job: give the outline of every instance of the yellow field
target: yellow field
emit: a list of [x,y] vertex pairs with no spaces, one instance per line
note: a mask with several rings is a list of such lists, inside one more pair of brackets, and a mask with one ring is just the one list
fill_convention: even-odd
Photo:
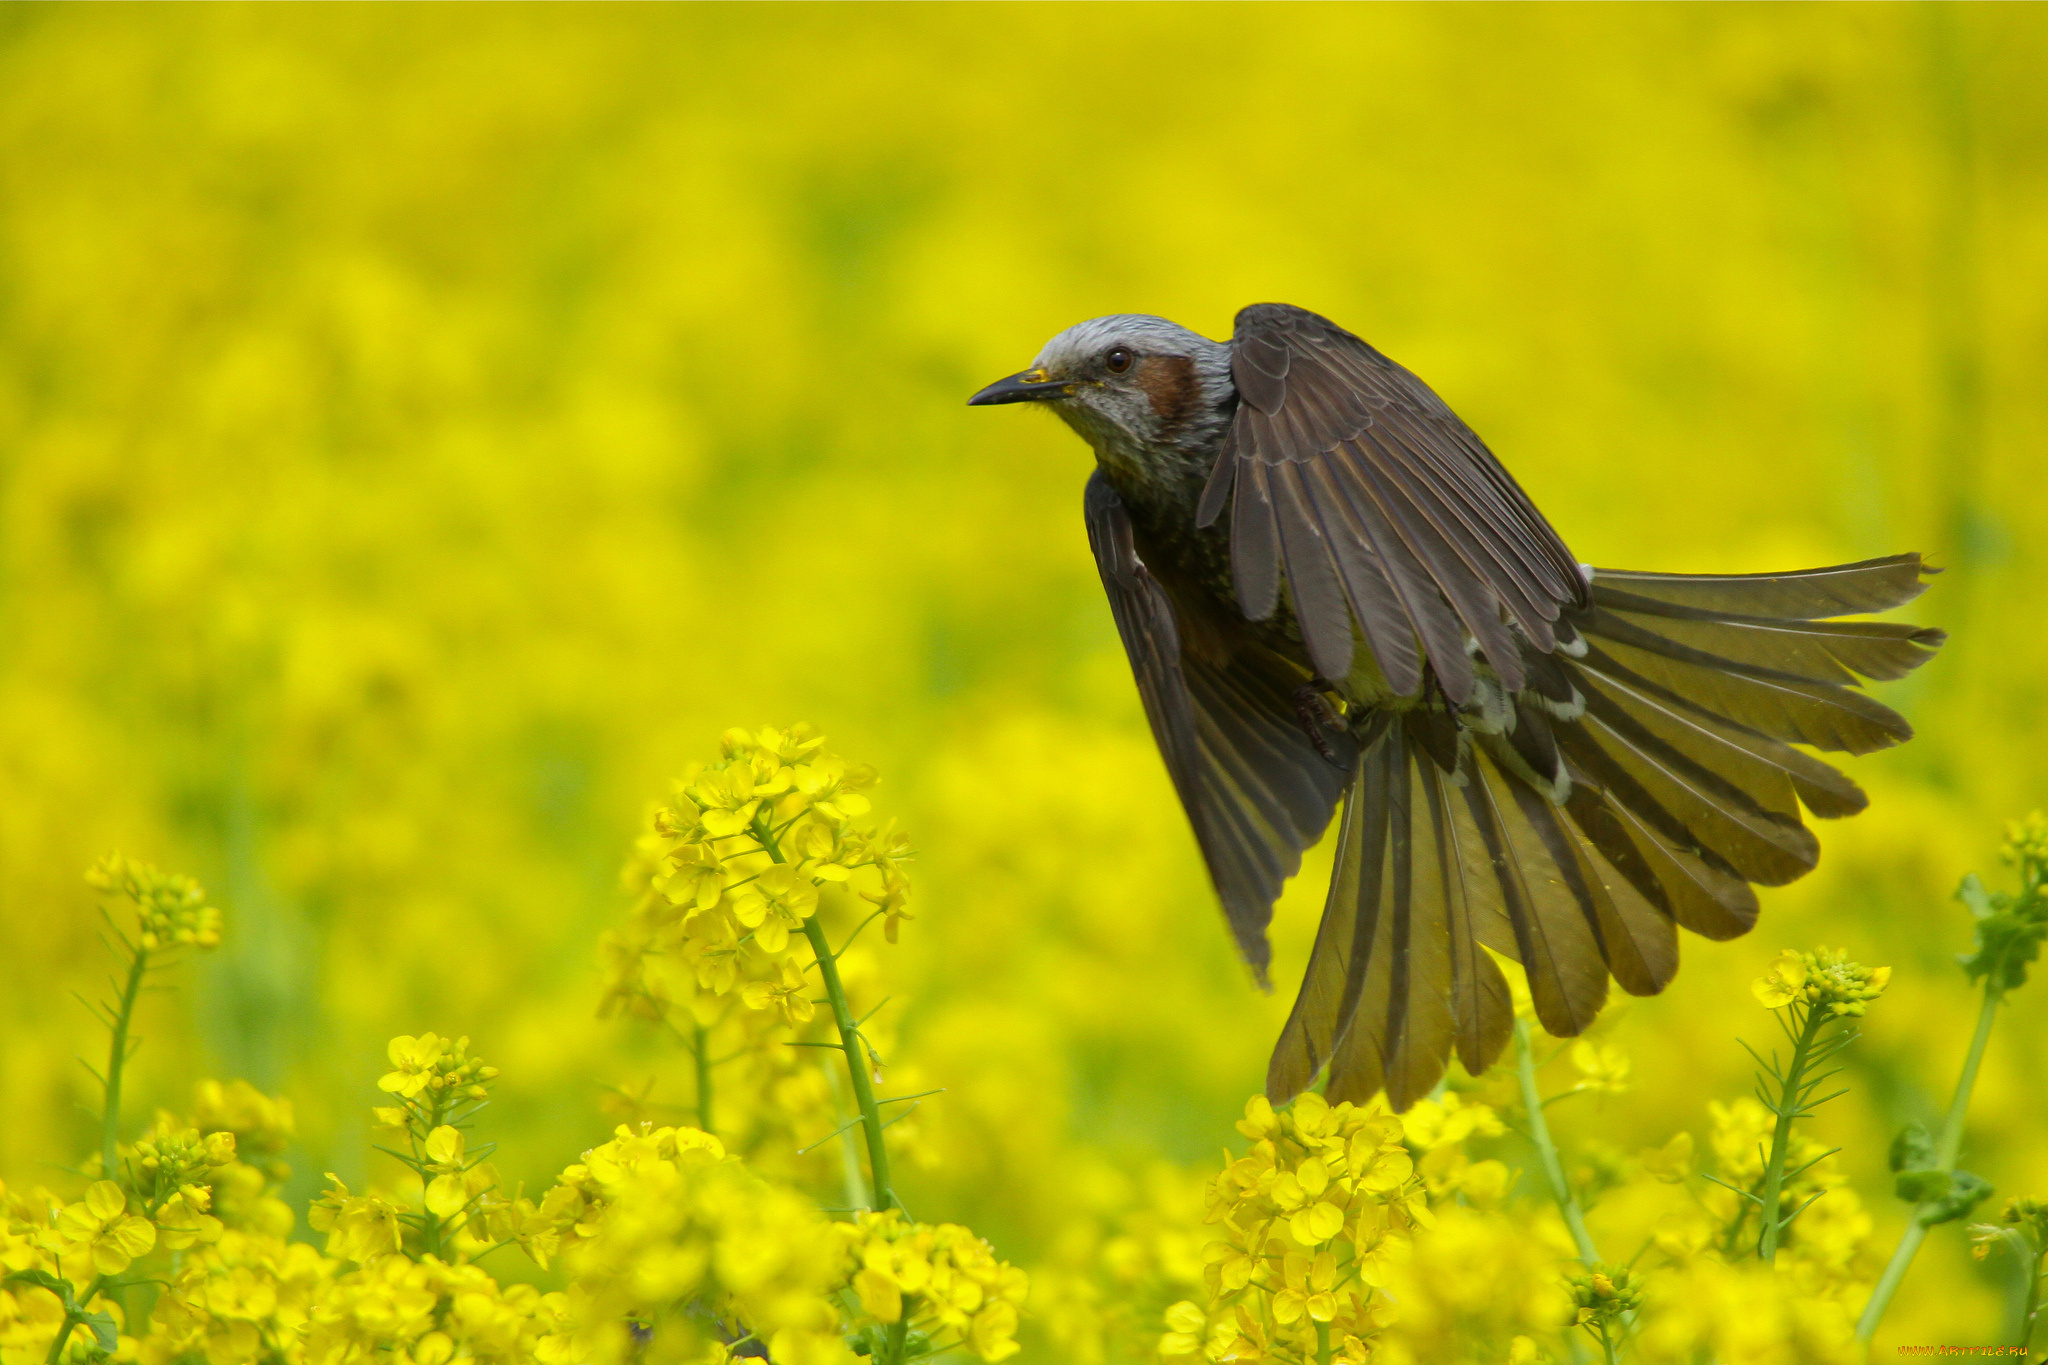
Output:
[[[1421,373],[1484,435],[1585,561],[1635,569],[1762,571],[1919,550],[1948,570],[1906,614],[1953,632],[1933,664],[1879,693],[1921,731],[1909,747],[1851,763],[1873,809],[1822,833],[1821,870],[1777,892],[1748,939],[1688,945],[1676,984],[1599,1026],[1633,1062],[1627,1089],[1552,1106],[1568,1163],[1633,1158],[1750,1088],[1742,1049],[1776,1037],[1748,985],[1783,948],[1831,944],[1895,973],[1847,1058],[1849,1092],[1811,1124],[1876,1222],[1865,1257],[1883,1260],[1905,1220],[1884,1157],[1902,1123],[1939,1120],[1974,1020],[1959,877],[2006,886],[2001,823],[2048,802],[2048,382],[2048,14],[2036,7],[72,7],[0,12],[0,1106],[0,1173],[19,1191],[97,1146],[96,1087],[73,1059],[106,1045],[69,991],[96,992],[107,965],[84,869],[112,848],[200,878],[226,916],[226,941],[145,1004],[129,1114],[186,1104],[196,1077],[244,1077],[298,1108],[288,1200],[302,1212],[330,1169],[355,1188],[389,1175],[362,1120],[394,1034],[463,1035],[504,1074],[485,1122],[507,1181],[536,1187],[611,1133],[628,1090],[666,1123],[694,1115],[691,1064],[671,1037],[598,1011],[600,935],[628,913],[618,873],[647,810],[730,727],[810,721],[883,778],[872,799],[915,844],[913,922],[867,960],[896,1066],[928,1087],[902,1192],[920,1218],[969,1224],[1035,1278],[1020,1361],[1086,1360],[1075,1285],[1115,1286],[1151,1215],[1177,1227],[1257,1087],[1315,924],[1326,850],[1281,905],[1272,998],[1238,967],[1147,730],[1081,532],[1085,449],[1053,421],[962,402],[1082,316],[1153,311],[1221,336],[1239,305],[1275,298],[1322,310]],[[1962,1158],[1999,1192],[2048,1196],[2048,985],[2033,983],[1993,1037]],[[2006,1341],[2012,1258],[1973,1261],[1960,1222],[1933,1230],[1877,1346]],[[1625,1261],[1641,1236],[1618,1205],[1591,1215]],[[1198,1281],[1201,1234],[1164,1256]],[[1148,1301],[1131,1341],[1167,1330]]]

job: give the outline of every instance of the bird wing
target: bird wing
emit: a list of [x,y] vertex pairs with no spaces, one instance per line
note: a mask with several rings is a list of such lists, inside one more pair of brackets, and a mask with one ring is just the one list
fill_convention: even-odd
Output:
[[1266,619],[1276,608],[1283,575],[1309,656],[1323,677],[1340,681],[1351,671],[1354,621],[1396,695],[1419,693],[1426,659],[1453,702],[1469,702],[1474,689],[1467,635],[1510,690],[1524,686],[1523,657],[1508,622],[1546,654],[1555,648],[1553,624],[1562,608],[1585,603],[1586,585],[1565,544],[1475,434],[1420,380],[1358,338],[1312,312],[1286,305],[1260,303],[1238,313],[1232,345],[1232,375],[1241,401],[1198,508],[1197,526],[1209,526],[1229,504],[1232,567],[1237,599],[1248,619]]
[[1301,854],[1325,829],[1350,775],[1358,744],[1346,733],[1329,733],[1328,744],[1342,766],[1325,759],[1295,721],[1294,693],[1306,676],[1275,653],[1249,645],[1221,663],[1185,651],[1170,597],[1137,554],[1128,510],[1099,469],[1087,483],[1084,506],[1089,541],[1158,747],[1189,818],[1239,948],[1264,984],[1270,956],[1265,931],[1282,886],[1299,868]]

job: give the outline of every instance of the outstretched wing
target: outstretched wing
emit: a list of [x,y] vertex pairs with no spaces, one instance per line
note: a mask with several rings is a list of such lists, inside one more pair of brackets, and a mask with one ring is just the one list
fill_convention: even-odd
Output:
[[1464,705],[1475,690],[1467,635],[1510,690],[1525,685],[1524,662],[1509,622],[1543,653],[1556,648],[1552,625],[1562,608],[1586,602],[1586,585],[1565,544],[1475,434],[1418,378],[1359,339],[1314,313],[1287,305],[1260,304],[1238,313],[1232,345],[1232,374],[1241,402],[1204,493],[1196,522],[1208,526],[1229,504],[1233,574],[1239,606],[1251,620],[1273,614],[1283,576],[1311,659],[1324,678],[1342,680],[1353,663],[1353,620],[1396,694],[1416,695],[1426,659],[1453,701]]
[[1269,958],[1265,930],[1284,881],[1299,869],[1301,852],[1321,835],[1347,782],[1358,747],[1348,734],[1332,732],[1327,740],[1343,767],[1320,754],[1295,721],[1293,694],[1306,677],[1276,654],[1249,644],[1221,664],[1185,653],[1171,599],[1138,556],[1127,509],[1099,469],[1086,485],[1085,510],[1089,540],[1159,749],[1185,808],[1240,950],[1264,984]]

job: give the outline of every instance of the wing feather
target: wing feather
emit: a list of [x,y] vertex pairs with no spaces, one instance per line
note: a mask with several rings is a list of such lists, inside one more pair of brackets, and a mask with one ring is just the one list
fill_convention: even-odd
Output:
[[1264,930],[1284,881],[1298,870],[1302,851],[1320,837],[1336,805],[1359,747],[1349,734],[1326,736],[1340,763],[1332,765],[1293,722],[1292,693],[1306,675],[1273,653],[1249,645],[1222,661],[1187,654],[1169,595],[1139,557],[1128,512],[1105,476],[1098,471],[1089,481],[1084,505],[1090,542],[1157,746],[1186,812],[1240,950],[1263,982],[1270,954]]
[[[1555,646],[1550,624],[1564,608],[1584,603],[1585,585],[1565,545],[1478,438],[1420,380],[1352,335],[1311,312],[1283,305],[1255,305],[1238,314],[1231,369],[1241,401],[1198,509],[1197,525],[1208,525],[1230,505],[1233,578],[1240,607],[1251,620],[1268,618],[1276,606],[1283,567],[1306,644],[1321,671],[1352,656],[1353,617],[1398,695],[1417,696],[1423,684],[1420,660],[1412,667],[1385,610],[1397,598],[1427,659],[1451,697],[1462,705],[1474,692],[1465,635],[1510,686],[1520,686],[1521,649],[1505,628],[1504,612],[1544,651]],[[1343,533],[1354,526],[1370,553],[1358,553]]]

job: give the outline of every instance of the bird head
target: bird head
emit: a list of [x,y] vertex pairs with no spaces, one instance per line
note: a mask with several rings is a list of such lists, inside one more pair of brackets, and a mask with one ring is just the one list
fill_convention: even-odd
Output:
[[1047,342],[1030,368],[997,381],[969,398],[970,406],[1026,402],[1045,403],[1094,446],[1105,463],[1150,465],[1177,452],[1212,454],[1237,398],[1229,370],[1229,348],[1160,317],[1126,314],[1091,319],[1067,328]]

